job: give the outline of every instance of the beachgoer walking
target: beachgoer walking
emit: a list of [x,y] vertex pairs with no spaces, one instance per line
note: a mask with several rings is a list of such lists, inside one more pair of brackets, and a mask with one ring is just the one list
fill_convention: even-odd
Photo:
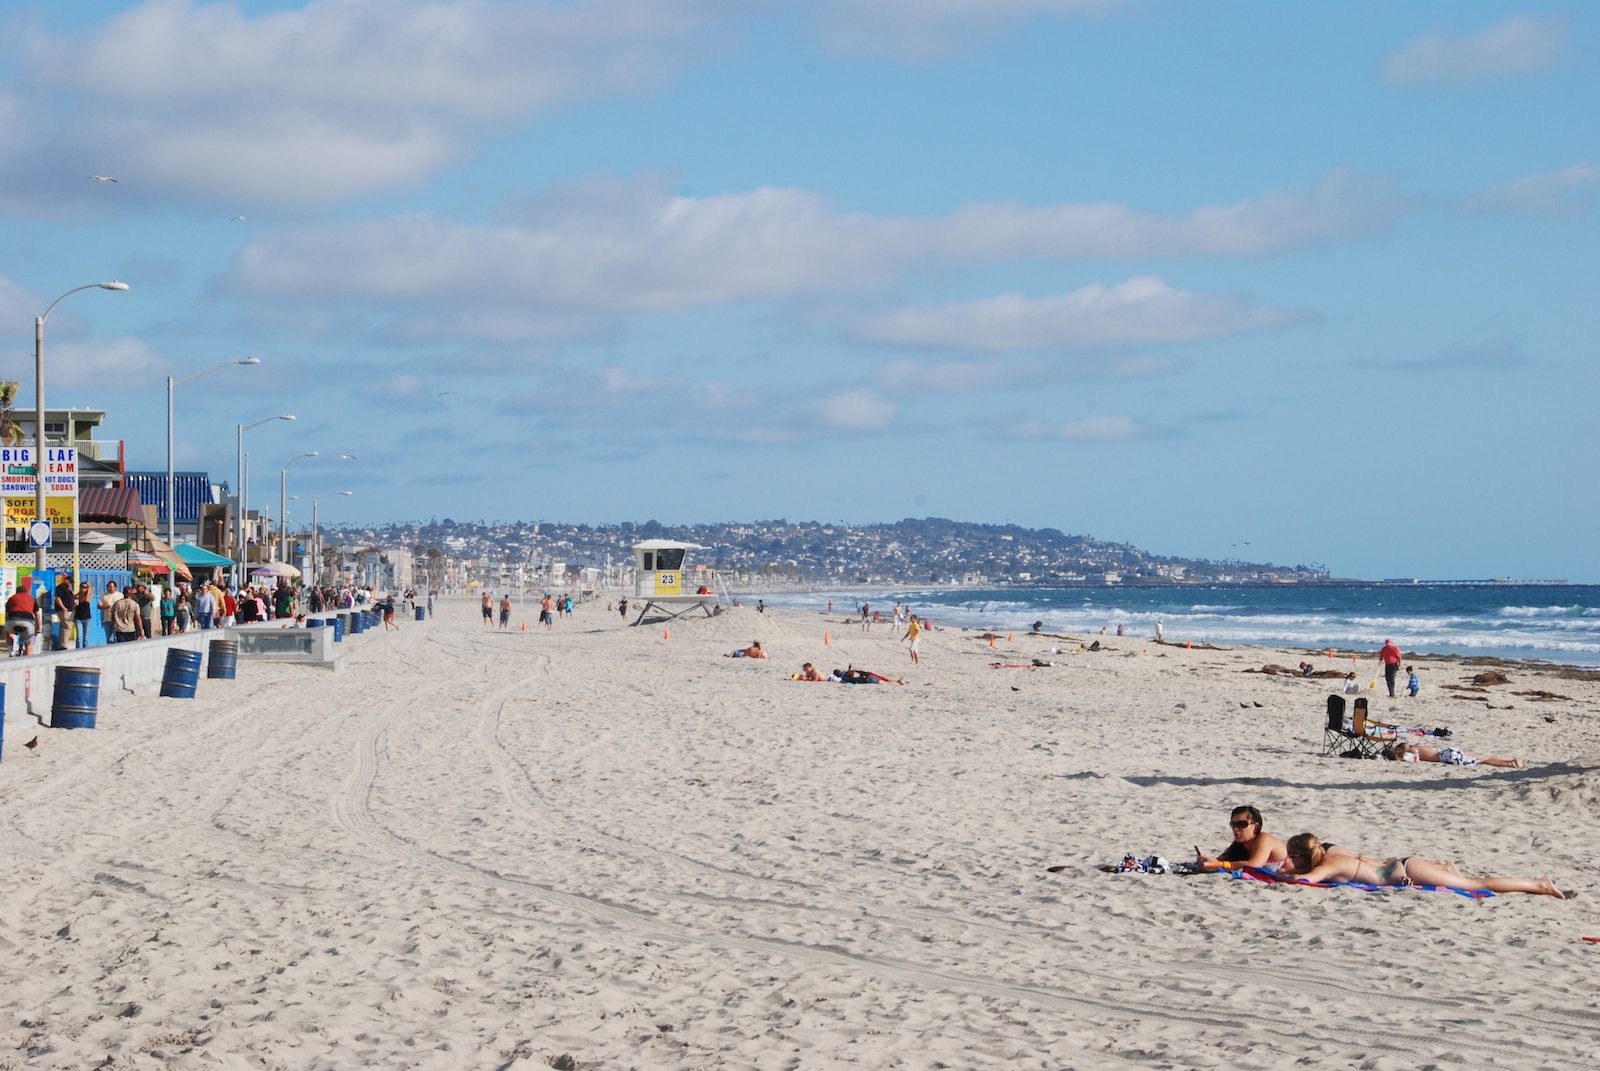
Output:
[[920,655],[919,651],[920,639],[923,629],[916,616],[912,615],[909,620],[908,626],[902,640],[910,640],[910,658],[913,664],[920,664]]
[[1408,675],[1407,690],[1408,696],[1412,698],[1416,698],[1420,690],[1420,681],[1414,667],[1407,666],[1407,671]]
[[555,612],[555,601],[553,596],[546,592],[541,599],[540,623],[544,625],[547,631],[553,631]]
[[508,630],[512,603],[509,593],[504,593],[500,601],[499,608],[499,628],[502,630]]
[[1165,643],[1164,632],[1164,626],[1162,620],[1158,619],[1155,623],[1155,629],[1156,641],[1159,643]]
[[492,594],[487,589],[482,593],[481,600],[481,615],[483,623],[486,627],[493,627],[493,603]]
[[1396,681],[1402,657],[1401,651],[1392,639],[1386,639],[1384,644],[1379,653],[1378,658],[1383,667],[1389,697],[1393,698],[1396,694]]

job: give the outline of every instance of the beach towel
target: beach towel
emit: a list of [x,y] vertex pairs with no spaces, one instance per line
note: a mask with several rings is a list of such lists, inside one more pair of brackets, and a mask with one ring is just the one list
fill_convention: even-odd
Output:
[[1369,892],[1392,891],[1405,888],[1427,891],[1453,893],[1467,898],[1478,899],[1493,897],[1494,893],[1487,890],[1467,890],[1435,885],[1382,886],[1361,882],[1307,882],[1291,876],[1283,876],[1261,868],[1245,867],[1238,870],[1219,871],[1241,880],[1251,880],[1266,883],[1287,884],[1325,889],[1346,888]]

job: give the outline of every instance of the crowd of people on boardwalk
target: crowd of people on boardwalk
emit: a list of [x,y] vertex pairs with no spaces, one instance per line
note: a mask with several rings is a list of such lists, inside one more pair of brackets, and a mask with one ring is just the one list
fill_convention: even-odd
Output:
[[[111,580],[97,598],[87,582],[74,583],[64,575],[49,594],[42,587],[25,585],[6,599],[4,629],[12,657],[36,652],[42,640],[44,650],[59,651],[89,646],[96,621],[107,644],[276,620],[297,620],[309,614],[371,606],[381,611],[387,628],[394,629],[394,594],[380,601],[370,587],[249,583],[237,588],[220,577],[159,587],[138,579],[121,584]],[[408,605],[415,606],[417,594],[413,588],[402,596]],[[427,596],[430,612],[436,592]]]

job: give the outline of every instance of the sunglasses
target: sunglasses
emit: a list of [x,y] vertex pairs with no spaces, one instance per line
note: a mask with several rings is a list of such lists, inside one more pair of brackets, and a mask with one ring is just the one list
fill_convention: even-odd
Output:
[[1251,820],[1247,819],[1242,820],[1233,820],[1229,822],[1232,829],[1240,829],[1247,828],[1253,824]]

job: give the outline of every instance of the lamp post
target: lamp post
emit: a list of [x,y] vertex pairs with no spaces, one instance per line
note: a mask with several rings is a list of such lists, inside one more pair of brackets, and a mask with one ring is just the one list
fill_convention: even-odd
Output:
[[245,512],[247,508],[247,500],[244,488],[245,479],[244,470],[244,432],[252,428],[277,420],[292,421],[296,419],[293,415],[286,414],[267,418],[248,424],[238,424],[237,452],[238,456],[238,516],[236,524],[237,540],[238,567],[235,578],[235,589],[242,585],[246,571],[245,552]]
[[[311,533],[312,537],[312,584],[319,582],[320,578],[320,542],[318,536],[318,508],[322,499],[313,497]],[[352,496],[354,492],[350,490],[343,490],[324,497]]]
[[[45,521],[47,517],[46,488],[45,477],[47,469],[45,423],[45,392],[43,342],[45,322],[55,307],[68,296],[83,290],[95,288],[116,291],[129,291],[128,284],[114,280],[76,287],[63,294],[50,304],[42,315],[36,317],[35,325],[36,341],[35,360],[36,382],[36,455],[34,459],[36,482],[36,521]],[[47,550],[43,546],[35,549],[35,573],[42,573],[46,567]]]
[[167,541],[170,546],[176,545],[175,530],[174,420],[174,391],[175,387],[234,365],[259,365],[259,357],[252,356],[242,359],[225,362],[176,380],[171,376],[167,376],[167,464],[166,481]]
[[295,461],[305,458],[313,458],[319,456],[319,451],[311,451],[296,456],[283,465],[280,470],[280,553],[284,562],[288,563],[288,557],[285,552],[287,547],[287,507],[286,478],[287,470]]

